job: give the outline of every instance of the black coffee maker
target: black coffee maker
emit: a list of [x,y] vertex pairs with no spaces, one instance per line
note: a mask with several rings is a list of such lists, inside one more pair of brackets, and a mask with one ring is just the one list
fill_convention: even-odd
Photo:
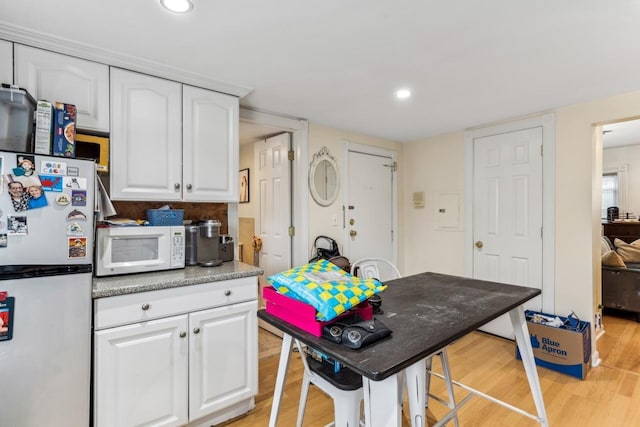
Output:
[[619,218],[619,208],[617,207],[608,207],[607,210],[607,221],[612,222]]

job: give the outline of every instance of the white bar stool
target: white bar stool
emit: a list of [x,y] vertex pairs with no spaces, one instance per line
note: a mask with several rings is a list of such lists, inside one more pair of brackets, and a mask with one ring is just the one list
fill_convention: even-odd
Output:
[[[411,422],[413,427],[419,427],[426,426],[426,420],[422,415],[424,407],[428,406],[429,396],[451,409],[454,409],[456,405],[451,375],[446,348],[444,348],[425,360],[424,365],[427,369],[408,369],[403,373],[400,386],[404,389],[404,385],[407,384],[410,411],[411,415]],[[391,262],[385,259],[379,258],[365,258],[355,261],[351,266],[351,274],[366,279],[371,278],[375,278],[382,281],[400,278],[401,274],[396,266]],[[448,402],[430,393],[430,386],[432,357],[439,356],[443,371],[443,376],[446,384],[448,396]],[[417,380],[416,375],[426,375],[425,382],[425,390],[415,390],[414,385],[421,383]],[[452,417],[456,427],[459,425],[458,420],[457,413]]]
[[307,398],[310,385],[313,384],[333,399],[334,411],[334,422],[326,426],[334,425],[338,427],[356,427],[360,425],[361,403],[363,399],[362,377],[348,368],[342,368],[339,373],[334,372],[333,367],[327,363],[321,363],[307,355],[299,341],[295,339],[295,344],[300,354],[304,367],[297,421],[295,426],[302,427]]

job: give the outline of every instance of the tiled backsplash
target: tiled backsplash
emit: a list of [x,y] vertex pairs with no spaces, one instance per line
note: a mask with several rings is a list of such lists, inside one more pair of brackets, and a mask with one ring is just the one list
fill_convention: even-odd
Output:
[[165,202],[142,202],[112,201],[118,213],[117,217],[136,219],[146,219],[146,209],[156,209],[168,204],[171,208],[178,209],[184,209],[184,220],[191,220],[195,222],[204,219],[213,219],[221,221],[220,234],[228,234],[228,223],[227,219],[228,207],[227,203],[195,203],[173,202],[169,203]]

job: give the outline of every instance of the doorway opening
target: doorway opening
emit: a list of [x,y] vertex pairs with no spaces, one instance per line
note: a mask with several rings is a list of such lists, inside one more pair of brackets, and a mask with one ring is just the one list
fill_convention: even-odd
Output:
[[[240,108],[239,142],[239,169],[244,171],[248,178],[248,195],[246,201],[238,204],[229,204],[229,222],[237,231],[240,260],[250,265],[259,265],[259,260],[253,246],[253,237],[257,232],[256,221],[261,221],[261,215],[257,198],[259,193],[257,185],[257,167],[253,148],[256,142],[265,140],[287,132],[291,135],[290,149],[295,157],[289,170],[291,186],[289,205],[291,206],[291,224],[280,224],[281,230],[276,230],[279,234],[288,235],[290,225],[292,229],[290,259],[283,261],[286,266],[298,265],[306,262],[306,249],[308,245],[308,196],[305,185],[308,168],[307,158],[308,146],[308,125],[305,120],[249,110]],[[264,308],[262,297],[262,289],[266,284],[266,277],[274,272],[265,271],[265,275],[259,276],[259,308]]]
[[[596,194],[600,185],[600,216],[602,241],[601,246],[601,281],[594,277],[595,294],[604,314],[623,318],[627,318],[635,313],[636,320],[640,320],[640,301],[635,290],[635,282],[640,279],[640,269],[633,267],[640,266],[640,250],[638,255],[632,250],[635,246],[634,242],[640,240],[640,171],[640,121],[637,117],[595,127],[596,139],[601,138],[601,143],[597,145],[601,159],[601,170],[595,170],[594,189]],[[596,321],[596,339],[600,338],[604,332],[604,326]]]

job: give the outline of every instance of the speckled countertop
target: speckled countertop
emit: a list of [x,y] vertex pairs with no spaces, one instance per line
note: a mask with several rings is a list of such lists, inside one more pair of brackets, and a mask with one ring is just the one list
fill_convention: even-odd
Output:
[[263,273],[263,269],[240,262],[231,261],[217,267],[208,267],[190,266],[183,269],[161,271],[157,272],[93,278],[93,298],[99,298],[178,287],[246,277],[257,276]]

